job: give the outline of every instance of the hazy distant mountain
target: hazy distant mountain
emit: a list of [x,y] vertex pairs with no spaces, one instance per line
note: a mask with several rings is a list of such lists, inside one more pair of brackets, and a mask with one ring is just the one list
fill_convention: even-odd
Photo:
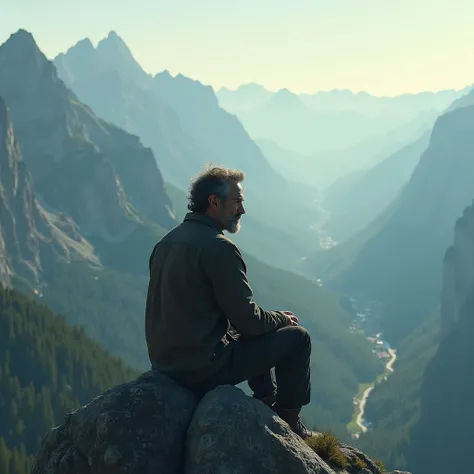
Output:
[[[389,114],[407,119],[427,110],[443,111],[456,99],[465,95],[471,90],[472,86],[457,90],[445,90],[437,92],[430,91],[394,96],[376,96],[364,91],[356,93],[349,90],[336,90],[320,91],[313,93],[295,93],[304,105],[320,112],[349,111],[358,112],[371,117]],[[252,83],[242,85],[234,90],[223,88],[216,92],[222,107],[234,113],[241,109],[250,109],[260,105],[276,93],[269,91],[262,85]]]
[[448,111],[456,110],[457,109],[468,106],[474,105],[474,86],[467,88],[466,92],[458,98],[451,104],[447,110]]
[[222,88],[216,92],[220,107],[233,113],[243,110],[258,107],[268,100],[273,93],[269,91],[261,85],[253,83],[250,83],[239,86],[236,90],[231,90],[227,88]]
[[[250,134],[252,138],[270,140],[282,147],[307,155],[316,153],[321,154],[335,154],[356,144],[401,128],[425,113],[435,116],[443,111],[457,98],[467,93],[470,87],[459,91],[450,90],[438,92],[427,92],[390,97],[377,97],[364,92],[356,93],[346,90],[323,91],[312,94],[297,94],[287,90],[264,94],[266,99],[263,104],[263,93],[253,106],[237,106],[244,103],[243,96],[247,86],[242,86],[235,91],[221,90],[218,94],[222,106],[239,117]],[[253,90],[262,86],[248,85],[249,89]],[[295,109],[295,101],[304,106]],[[291,95],[294,99],[291,103],[287,100]],[[405,140],[403,144],[408,144],[410,140]]]
[[272,167],[288,179],[306,184],[310,186],[320,185],[319,176],[314,171],[314,161],[312,157],[287,149],[282,147],[272,140],[262,139],[256,139],[255,142],[261,150],[270,163]]
[[[68,51],[67,57],[62,53],[57,56],[54,61],[57,68],[61,71],[60,75],[65,82],[72,86],[75,82],[82,83],[92,76],[102,72],[107,72],[112,69],[117,70],[121,78],[143,87],[147,87],[148,82],[151,76],[144,71],[135,59],[124,41],[112,30],[106,38],[102,39],[95,49],[88,37],[82,40],[77,43],[75,47]],[[85,61],[89,68],[82,68]]]
[[199,82],[180,75],[173,77],[166,71],[154,77],[153,90],[177,112],[184,129],[209,149],[214,159],[227,166],[243,169],[247,173],[246,184],[247,207],[250,215],[266,225],[289,232],[295,236],[295,243],[304,241],[308,245],[313,245],[314,237],[308,227],[319,217],[310,200],[303,199],[299,189],[276,172],[258,147],[251,139],[238,119],[221,108],[211,87],[203,85]]
[[303,154],[310,154],[323,151],[346,148],[367,137],[377,135],[381,130],[380,124],[375,124],[372,118],[363,115],[357,112],[336,110],[320,112],[311,109],[304,104],[297,95],[283,88],[273,95],[263,104],[251,109],[236,112],[252,138],[272,140],[281,146]]
[[[474,106],[457,109],[442,116],[437,121],[433,130],[429,146],[422,156],[403,192],[397,197],[380,217],[359,235],[322,256],[327,270],[330,265],[334,270],[339,266],[335,283],[350,293],[361,294],[385,303],[384,326],[388,338],[396,341],[408,334],[419,325],[435,306],[441,292],[441,271],[444,252],[452,240],[452,228],[461,210],[470,203],[474,195],[472,180],[474,169],[474,135],[471,130],[474,119]],[[311,267],[320,273],[323,269],[322,263],[316,255]]]
[[436,92],[429,91],[409,94],[404,94],[392,97],[386,96],[379,97],[365,92],[354,93],[348,90],[341,90],[323,91],[312,94],[301,94],[300,98],[306,105],[313,109],[321,111],[328,110],[346,110],[357,111],[372,117],[376,116],[389,115],[405,120],[409,119],[419,114],[428,110],[433,110],[440,112],[444,110],[457,98],[467,93],[469,87],[459,91],[455,90],[447,90]]
[[422,137],[392,154],[378,164],[368,170],[356,172],[346,179],[342,178],[331,185],[325,192],[326,196],[323,201],[323,206],[331,215],[325,228],[335,241],[340,242],[357,233],[371,223],[393,200],[409,179],[423,152],[428,147],[430,134],[426,132]]
[[[194,175],[209,158],[209,151],[183,130],[176,112],[150,90],[151,76],[146,75],[133,58],[132,54],[121,40],[111,33],[94,48],[88,39],[82,40],[68,50],[66,54],[59,54],[54,61],[58,69],[58,74],[83,102],[90,106],[98,116],[140,137],[144,144],[152,148],[160,169],[168,181],[186,189],[190,176]],[[128,70],[135,70],[135,74],[131,75]],[[141,73],[136,72],[136,67],[140,68]]]
[[395,153],[406,145],[416,140],[433,127],[436,117],[433,113],[428,112],[422,114],[399,128],[382,135],[360,141],[347,149],[317,153],[312,155],[306,155],[281,147],[275,141],[260,139],[256,140],[274,168],[286,176],[303,183],[323,189],[334,184],[340,190],[345,189],[346,178],[357,172],[360,176],[371,168],[376,166],[388,156]]
[[[276,265],[287,266],[305,254],[313,243],[313,237],[310,226],[319,216],[311,207],[311,202],[302,204],[298,191],[275,172],[258,148],[248,136],[238,119],[220,108],[212,88],[180,75],[173,77],[166,71],[149,80],[148,89],[144,89],[131,81],[123,78],[120,72],[126,66],[108,61],[106,70],[95,66],[102,61],[90,43],[82,41],[56,60],[61,76],[67,77],[78,97],[83,100],[98,114],[140,136],[146,144],[152,146],[165,179],[183,190],[187,189],[190,179],[201,170],[207,161],[243,169],[247,174],[245,186],[249,215],[246,231],[234,237],[248,251]],[[259,243],[262,238],[262,232],[268,236],[268,245],[263,248]],[[298,200],[301,212],[295,215],[293,207]],[[275,209],[278,209],[279,219],[274,219]],[[279,190],[269,194],[269,189]],[[91,71],[85,76],[83,71]]]

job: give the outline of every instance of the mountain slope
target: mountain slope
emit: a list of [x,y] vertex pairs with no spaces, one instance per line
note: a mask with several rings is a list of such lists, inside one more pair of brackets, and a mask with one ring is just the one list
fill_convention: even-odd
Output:
[[[90,42],[83,40],[64,55],[59,55],[55,61],[61,75],[74,90],[96,113],[133,132],[139,134],[146,144],[152,146],[165,179],[184,191],[188,187],[190,179],[201,170],[206,161],[242,169],[246,172],[246,201],[250,215],[255,218],[249,222],[248,237],[242,245],[253,254],[277,266],[288,268],[309,251],[315,239],[310,227],[318,218],[317,211],[296,186],[288,182],[274,171],[259,149],[251,140],[237,119],[220,108],[213,90],[183,76],[172,77],[166,72],[159,74],[144,89],[121,73],[125,66],[125,62],[112,63],[109,59],[103,61],[98,47],[94,48]],[[262,231],[268,236],[267,251],[261,251]],[[108,37],[98,44],[107,43],[110,50],[114,45]],[[300,210],[294,213],[295,206]],[[278,211],[278,220],[274,217]]]
[[0,48],[0,94],[4,96],[9,105],[25,161],[32,176],[38,195],[48,208],[65,213],[74,219],[82,233],[108,240],[124,238],[148,219],[166,228],[171,227],[175,222],[169,199],[164,190],[163,180],[150,149],[143,147],[138,138],[99,119],[71,93],[57,76],[54,66],[38,49],[31,34],[21,30],[9,38]]
[[10,285],[12,281],[21,279],[33,284],[38,284],[46,272],[50,271],[54,265],[61,261],[66,262],[76,259],[85,261],[93,265],[100,266],[100,262],[91,245],[79,233],[72,222],[65,216],[57,216],[47,212],[37,202],[32,181],[24,163],[6,104],[0,96],[0,283]]
[[223,87],[216,92],[220,107],[232,113],[239,111],[256,107],[261,105],[271,97],[273,93],[269,91],[264,87],[258,84],[252,83],[240,85],[237,89],[233,90]]
[[[474,354],[471,338],[474,328],[474,204],[465,209],[462,217],[456,222],[453,245],[449,248],[445,258],[443,280],[443,290],[441,302],[442,340],[436,353],[426,369],[420,396],[422,408],[418,422],[413,431],[412,442],[408,451],[408,465],[421,474],[441,474],[449,471],[457,472],[470,461],[470,427],[474,421],[474,412],[470,395],[473,389],[473,380],[470,375],[472,358]],[[453,458],[449,460],[431,453],[438,453],[448,445]]]
[[[286,230],[289,223],[297,238],[305,238],[308,245],[314,237],[309,231],[309,226],[317,217],[315,209],[307,201],[302,201],[298,188],[291,184],[274,170],[259,148],[250,138],[239,120],[219,107],[217,99],[212,88],[180,75],[173,77],[166,71],[155,76],[152,88],[158,96],[176,111],[184,128],[211,151],[213,159],[224,165],[242,169],[246,174],[246,193],[249,211],[264,223],[282,229]],[[279,212],[279,220],[274,220],[275,211]]]
[[[207,150],[183,130],[177,115],[169,106],[158,98],[149,88],[151,77],[144,73],[122,40],[118,40],[115,34],[111,33],[108,37],[99,42],[96,49],[88,39],[81,40],[64,54],[59,54],[54,61],[59,75],[81,100],[90,107],[100,117],[131,133],[138,135],[145,145],[153,149],[157,162],[167,181],[186,188],[188,183],[183,180],[183,176],[192,177],[210,157]],[[130,74],[130,70],[134,71],[138,67],[141,73]],[[122,52],[125,47],[127,52]]]
[[326,196],[323,202],[323,206],[330,214],[330,219],[326,226],[330,235],[337,241],[344,240],[361,230],[372,222],[381,211],[393,201],[404,185],[408,181],[422,154],[429,144],[429,134],[425,133],[422,137],[397,151],[366,172],[360,172],[353,176],[349,183],[335,182],[326,192]]
[[136,374],[125,367],[121,361],[112,357],[95,343],[85,336],[84,331],[67,325],[63,318],[53,315],[50,310],[15,291],[0,287],[0,420],[0,471],[4,474],[26,474],[31,472],[31,462],[39,447],[39,443],[47,430],[62,422],[65,414],[77,408],[105,390],[133,378]]
[[[445,253],[443,268],[443,288],[440,300],[440,309],[427,319],[426,323],[411,335],[400,349],[395,372],[387,382],[376,387],[368,403],[366,415],[373,424],[374,430],[363,436],[359,444],[362,449],[370,449],[390,466],[397,466],[422,474],[439,474],[449,472],[459,472],[469,459],[469,431],[474,412],[470,398],[472,387],[469,365],[472,358],[471,340],[473,315],[474,277],[474,205],[469,205],[454,226],[454,242]],[[437,454],[447,451],[451,453],[449,461]]]
[[[474,171],[472,126],[474,115],[474,107],[465,107],[443,115],[437,121],[433,130],[429,146],[422,156],[410,180],[397,198],[378,219],[381,224],[371,237],[363,241],[357,236],[347,242],[346,250],[352,245],[357,252],[346,258],[348,264],[340,268],[334,282],[338,287],[350,293],[362,294],[385,303],[384,329],[389,340],[395,343],[421,324],[422,320],[435,308],[441,288],[441,271],[444,251],[450,243],[453,225],[460,211],[471,201],[474,192],[470,177]],[[341,247],[323,257],[327,260],[337,260],[345,249]],[[319,267],[317,254],[309,264],[314,269]],[[351,240],[361,242],[357,246]]]
[[373,128],[373,119],[352,111],[326,111],[322,113],[311,109],[304,105],[298,96],[287,90],[283,89],[270,97],[267,102],[253,109],[237,112],[239,117],[252,138],[272,140],[277,142],[280,146],[297,152],[301,154],[309,154],[336,149],[344,149],[371,135],[366,133]]

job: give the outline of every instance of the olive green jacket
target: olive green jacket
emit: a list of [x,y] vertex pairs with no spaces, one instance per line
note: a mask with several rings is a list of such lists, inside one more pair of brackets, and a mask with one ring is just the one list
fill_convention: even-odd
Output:
[[149,264],[150,276],[146,306],[146,335],[149,357],[153,367],[179,381],[193,383],[201,381],[213,375],[226,363],[231,351],[228,347],[229,331],[231,327],[244,336],[256,336],[289,325],[288,318],[279,311],[265,311],[253,301],[253,293],[246,275],[246,267],[241,254],[236,245],[224,235],[214,219],[202,214],[192,212],[187,214],[183,222],[167,234],[156,245],[151,255]]

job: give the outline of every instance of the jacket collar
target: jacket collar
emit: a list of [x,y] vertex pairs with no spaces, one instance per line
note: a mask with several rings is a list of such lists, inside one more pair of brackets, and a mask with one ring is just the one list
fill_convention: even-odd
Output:
[[190,212],[185,215],[184,222],[189,221],[197,221],[202,223],[217,230],[221,233],[223,233],[223,232],[216,220],[211,217],[201,213],[195,212]]

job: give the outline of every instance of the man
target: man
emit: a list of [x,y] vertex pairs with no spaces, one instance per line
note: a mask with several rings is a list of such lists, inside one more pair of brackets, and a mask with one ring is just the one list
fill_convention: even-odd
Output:
[[[146,308],[146,337],[150,361],[154,369],[164,373],[201,396],[218,385],[239,383],[246,380],[257,398],[268,404],[303,439],[313,434],[302,424],[299,414],[302,407],[310,402],[310,364],[311,342],[308,332],[299,325],[297,317],[291,311],[268,311],[256,305],[246,274],[246,267],[239,249],[223,232],[235,233],[239,231],[241,218],[245,213],[243,205],[244,197],[241,183],[245,177],[242,172],[219,167],[209,167],[192,182],[189,195],[188,213],[182,223],[167,234],[155,247],[150,258],[150,277]],[[276,385],[270,372],[275,369]]]

